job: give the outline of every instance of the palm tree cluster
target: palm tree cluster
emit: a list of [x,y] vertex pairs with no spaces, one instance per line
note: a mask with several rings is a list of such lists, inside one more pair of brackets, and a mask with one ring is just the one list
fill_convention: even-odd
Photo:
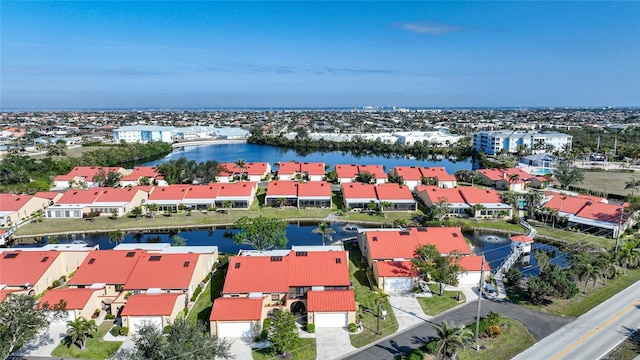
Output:
[[81,350],[85,349],[87,339],[93,335],[93,333],[97,332],[98,328],[94,320],[88,320],[83,317],[80,317],[73,321],[68,321],[67,326],[68,327],[66,336],[62,342],[69,347],[74,344],[78,346]]
[[436,356],[442,355],[442,359],[454,359],[458,350],[465,347],[468,344],[472,342],[474,335],[470,328],[462,326],[456,327],[453,322],[442,321],[442,325],[432,325],[432,327],[436,332],[436,343],[435,352]]
[[158,166],[158,171],[162,173],[166,181],[170,184],[191,184],[196,183],[203,184],[207,184],[211,182],[215,182],[223,169],[220,163],[214,160],[210,160],[198,163],[194,160],[188,160],[183,157],[176,160],[170,160]]

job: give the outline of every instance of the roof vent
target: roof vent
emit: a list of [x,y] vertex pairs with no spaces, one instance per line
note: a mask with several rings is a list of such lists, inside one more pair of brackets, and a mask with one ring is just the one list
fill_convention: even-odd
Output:
[[149,261],[159,261],[161,260],[161,256],[155,255],[156,256],[151,256],[149,257]]
[[336,258],[335,260],[336,264],[341,264],[341,258]]
[[308,255],[307,251],[298,251],[300,252],[296,252],[296,256],[306,256]]
[[183,263],[183,267],[189,267],[190,263],[190,261],[186,261]]
[[410,232],[405,230],[401,230],[403,231],[400,231],[400,235],[404,236],[409,235],[410,235]]
[[428,230],[428,228],[426,227],[419,227],[416,229],[420,232],[427,232]]
[[95,258],[91,258],[88,262],[88,264],[93,264],[94,263],[96,259]]
[[458,237],[458,233],[452,233],[453,237],[456,238]]
[[378,241],[378,240],[377,236],[373,236],[372,239],[372,241]]
[[270,260],[275,262],[280,261],[282,261],[282,256],[271,256]]
[[129,252],[127,252],[126,257],[133,257],[135,254],[135,252],[131,251]]
[[42,258],[41,263],[47,262],[47,261],[49,258],[49,256],[46,256]]
[[9,253],[4,255],[4,258],[10,259],[12,258],[16,258],[18,255],[18,253]]
[[238,269],[239,268],[240,268],[241,263],[237,262],[239,263],[235,263],[234,268]]

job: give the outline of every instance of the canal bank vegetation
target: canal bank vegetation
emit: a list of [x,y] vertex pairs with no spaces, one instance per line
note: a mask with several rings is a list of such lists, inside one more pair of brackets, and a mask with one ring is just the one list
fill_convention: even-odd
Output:
[[149,161],[169,154],[172,150],[171,145],[161,142],[154,142],[143,144],[118,144],[86,152],[79,157],[49,156],[41,159],[37,159],[26,155],[10,154],[4,156],[0,162],[0,193],[20,193],[33,194],[39,191],[49,191],[53,178],[58,175],[66,174],[76,166],[99,166],[103,167],[118,166],[128,167],[144,161]]
[[374,140],[367,140],[357,136],[349,141],[333,141],[322,138],[317,140],[310,138],[307,133],[303,131],[292,140],[279,135],[266,135],[261,128],[253,127],[247,141],[248,143],[269,145],[294,149],[298,155],[303,156],[320,151],[347,151],[355,156],[366,155],[382,156],[388,158],[400,155],[411,156],[417,159],[446,158],[453,161],[466,159],[472,156],[474,152],[468,141],[460,141],[462,145],[452,144],[448,146],[443,146],[425,141],[418,141],[412,145],[385,142],[378,139]]

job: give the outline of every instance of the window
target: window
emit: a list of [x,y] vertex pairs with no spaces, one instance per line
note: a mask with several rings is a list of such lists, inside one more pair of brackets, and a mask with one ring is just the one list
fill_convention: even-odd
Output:
[[279,301],[280,299],[280,298],[279,294],[271,294],[271,301]]
[[133,257],[135,254],[135,252],[131,251],[132,252],[127,252],[126,257]]
[[95,258],[91,258],[88,262],[88,264],[93,264],[94,263],[96,259]]
[[16,258],[18,255],[18,253],[9,253],[5,255],[4,254],[4,258],[9,259]]
[[241,263],[237,262],[239,263],[235,263],[234,268],[238,269],[239,268],[240,268]]
[[239,296],[239,294],[231,294],[230,297],[234,298],[238,298]]
[[271,256],[271,261],[282,261],[282,256]]
[[159,261],[161,260],[161,256],[150,256],[149,259],[149,261]]
[[189,267],[190,261],[186,261],[183,263],[183,267]]

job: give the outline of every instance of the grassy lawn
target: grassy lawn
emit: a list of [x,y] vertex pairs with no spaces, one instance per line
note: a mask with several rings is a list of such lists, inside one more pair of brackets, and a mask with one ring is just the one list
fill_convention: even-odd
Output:
[[541,312],[559,316],[572,316],[577,317],[587,312],[632,284],[640,280],[640,269],[629,269],[626,276],[621,275],[612,280],[607,280],[607,286],[603,285],[602,281],[598,281],[596,287],[592,287],[590,282],[586,295],[582,293],[584,283],[576,283],[581,291],[571,299],[554,299],[552,303],[547,305],[535,305],[528,302],[528,297],[521,289],[508,287],[508,298],[516,304]]
[[615,239],[595,236],[588,234],[567,231],[560,229],[553,229],[549,227],[541,226],[534,226],[540,236],[566,241],[572,243],[579,241],[595,245],[602,248],[609,249],[615,245]]
[[634,173],[612,172],[613,171],[605,172],[596,172],[584,171],[584,182],[575,185],[578,187],[601,192],[605,192],[608,194],[614,194],[624,196],[631,194],[631,189],[625,189],[626,184],[625,182],[630,180],[634,175]]
[[[465,301],[465,296],[459,291],[444,291],[442,296],[437,295],[439,292],[439,284],[429,284],[429,287],[434,295],[430,297],[417,297],[417,299],[422,308],[423,312],[428,315],[433,316],[452,308]],[[461,302],[458,301],[458,296],[460,296]]]
[[527,231],[523,227],[517,224],[513,224],[505,220],[488,220],[480,219],[477,221],[473,219],[456,219],[449,222],[451,226],[459,226],[465,228],[483,229],[490,230],[498,230],[511,232],[516,233],[522,233]]
[[222,261],[224,265],[217,269],[217,271],[212,275],[211,279],[187,316],[187,320],[194,322],[203,322],[208,326],[209,322],[209,318],[212,308],[213,302],[216,298],[220,297],[220,293],[223,287],[223,286],[228,264],[228,258],[225,257]]
[[[292,360],[301,360],[316,359],[316,338],[300,338],[298,348],[292,351],[293,355]],[[254,360],[271,360],[276,358],[271,352],[270,348],[266,348],[251,352]]]
[[53,357],[68,358],[91,359],[105,359],[109,357],[111,353],[118,350],[122,343],[123,342],[111,342],[103,341],[103,338],[113,325],[113,321],[104,321],[98,328],[98,330],[94,337],[87,339],[85,350],[81,350],[76,346],[67,347],[66,345],[61,344],[56,347],[51,354]]
[[481,360],[510,359],[519,353],[532,346],[536,341],[534,337],[530,334],[524,325],[516,320],[509,318],[502,318],[502,335],[497,338],[484,338],[480,340],[480,344],[485,349],[478,351],[468,348],[459,352],[457,357],[461,360]]
[[378,295],[370,288],[367,276],[367,263],[361,263],[361,253],[357,247],[349,249],[350,262],[349,267],[354,289],[356,301],[363,310],[363,325],[364,329],[361,333],[350,336],[353,347],[361,347],[396,332],[398,328],[398,325],[393,312],[389,304],[383,305],[387,312],[387,316],[385,320],[380,321],[381,336],[376,334],[378,320],[377,315],[377,305],[375,302]]

